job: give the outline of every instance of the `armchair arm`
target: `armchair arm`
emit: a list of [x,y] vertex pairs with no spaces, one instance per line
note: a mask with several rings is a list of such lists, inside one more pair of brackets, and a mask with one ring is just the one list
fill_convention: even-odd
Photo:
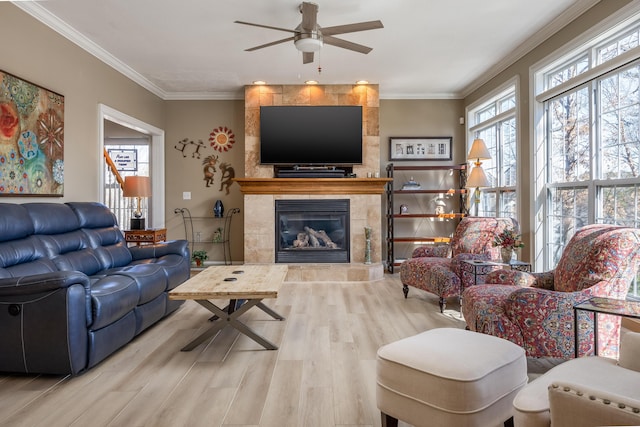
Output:
[[412,258],[425,257],[436,257],[445,258],[450,256],[451,248],[449,244],[439,244],[441,245],[436,245],[420,246],[414,249],[412,253]]
[[[553,357],[570,358],[574,356],[574,315],[573,306],[591,297],[589,290],[578,292],[560,292],[531,287],[525,287],[514,290],[504,302],[504,311],[509,320],[516,325],[522,334],[524,346],[529,357]],[[586,313],[579,313],[582,348],[581,354],[588,354],[592,351],[591,342],[592,344],[593,325]]]
[[485,283],[496,284],[513,285],[523,287],[531,287],[550,290],[553,290],[553,271],[538,273],[531,273],[507,269],[500,269],[491,272],[486,276]]
[[607,391],[597,389],[582,385],[573,384],[568,382],[554,382],[548,389],[551,421],[551,425],[566,426],[570,425],[583,426],[626,425],[640,425],[640,401],[638,397],[624,396]]
[[500,269],[488,273],[485,280],[485,283],[490,284],[494,284],[513,285],[521,287],[532,287],[536,282],[536,276],[531,273],[516,270],[506,269]]

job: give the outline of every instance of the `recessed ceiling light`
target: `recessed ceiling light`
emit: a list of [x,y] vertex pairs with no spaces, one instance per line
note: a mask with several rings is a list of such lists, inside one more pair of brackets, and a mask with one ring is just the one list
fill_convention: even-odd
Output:
[[355,84],[360,85],[365,85],[370,83],[366,80],[359,80],[355,82],[357,83]]
[[266,83],[266,82],[261,80],[260,80],[253,81],[253,84],[256,85],[265,85]]
[[309,85],[314,85],[318,84],[318,81],[314,80],[308,80],[304,82]]

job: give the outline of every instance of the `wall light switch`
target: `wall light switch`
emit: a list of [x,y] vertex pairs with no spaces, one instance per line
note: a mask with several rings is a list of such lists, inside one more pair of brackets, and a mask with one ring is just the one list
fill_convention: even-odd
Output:
[[183,192],[183,200],[190,200],[191,198],[191,192]]

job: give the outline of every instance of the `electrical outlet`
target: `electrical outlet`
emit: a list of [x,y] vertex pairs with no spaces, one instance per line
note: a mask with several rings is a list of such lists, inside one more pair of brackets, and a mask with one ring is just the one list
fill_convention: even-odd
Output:
[[183,192],[183,200],[190,200],[191,198],[191,192]]

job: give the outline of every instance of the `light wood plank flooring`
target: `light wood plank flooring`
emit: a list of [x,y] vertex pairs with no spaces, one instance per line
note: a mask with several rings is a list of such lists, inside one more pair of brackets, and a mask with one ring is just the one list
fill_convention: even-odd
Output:
[[210,313],[193,301],[187,301],[179,310],[150,329],[96,367],[78,377],[32,376],[0,376],[0,426],[155,426],[302,426],[306,427],[355,426],[380,426],[380,416],[375,403],[376,350],[382,345],[435,327],[465,327],[454,302],[443,314],[439,313],[436,296],[411,288],[408,300],[403,297],[398,275],[386,275],[382,281],[359,283],[284,283],[277,300],[264,301],[287,319],[278,322],[260,310],[252,309],[242,318],[255,330],[280,347],[277,351],[269,351],[228,327],[213,339],[190,352],[180,352],[181,348],[206,327]]

